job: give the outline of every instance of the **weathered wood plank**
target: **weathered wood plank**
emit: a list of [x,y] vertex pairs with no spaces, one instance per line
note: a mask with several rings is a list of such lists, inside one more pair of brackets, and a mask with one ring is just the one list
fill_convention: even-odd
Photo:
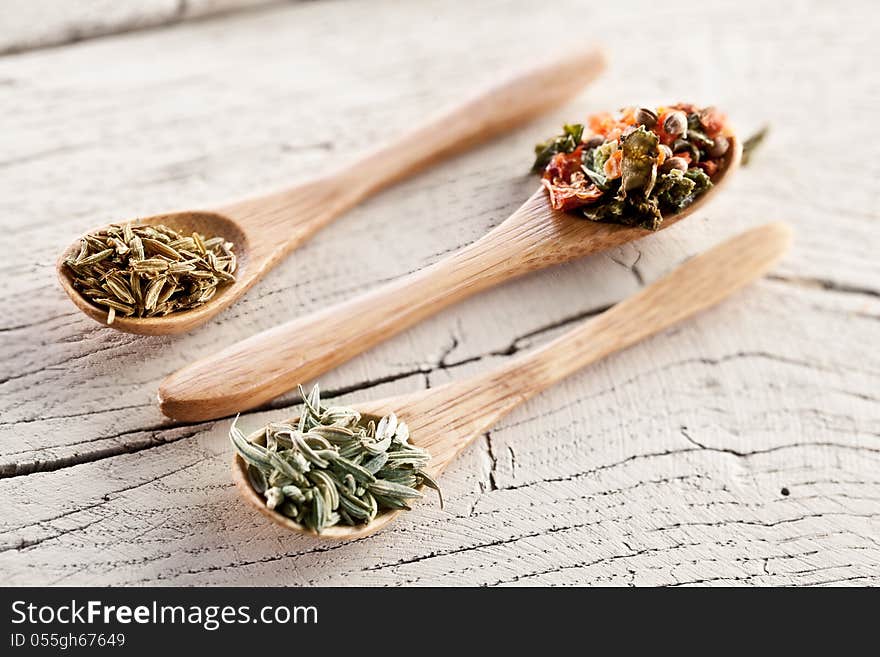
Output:
[[92,38],[147,28],[172,25],[185,20],[243,10],[270,4],[274,0],[80,0],[76,2],[61,0],[28,0],[21,2],[9,0],[3,10],[3,23],[0,32],[0,55],[25,51],[36,48],[61,45]]
[[[220,201],[285,184],[399,131],[421,114],[543,54],[534,34],[553,33],[559,17],[529,2],[443,4],[386,2],[307,4],[0,58],[0,123],[5,126],[0,168],[0,223],[12,246],[0,267],[0,297],[7,311],[0,321],[0,490],[9,503],[0,516],[0,571],[10,583],[635,584],[734,583],[766,584],[877,583],[880,359],[872,348],[880,318],[880,277],[874,251],[878,196],[871,140],[847,140],[847,157],[866,166],[864,179],[853,184],[836,139],[815,126],[836,125],[867,132],[878,92],[870,65],[879,49],[866,21],[847,25],[848,41],[829,40],[837,14],[820,3],[702,8],[699,16],[683,9],[677,42],[683,53],[708,52],[706,61],[669,52],[669,73],[646,72],[644,44],[656,43],[657,8],[645,2],[642,12],[570,2],[559,11],[580,16],[597,40],[627,25],[627,42],[613,45],[611,72],[567,109],[388,191],[316,236],[227,313],[193,334],[166,339],[122,335],[79,317],[53,280],[53,259],[78,232],[112,219]],[[318,543],[271,528],[236,499],[228,474],[227,424],[174,425],[154,407],[155,386],[165,373],[214,348],[419,268],[478,237],[526,198],[536,182],[525,175],[530,145],[569,118],[639,99],[716,101],[745,129],[772,122],[767,146],[706,212],[633,246],[524,278],[454,307],[321,378],[322,388],[352,401],[435,384],[489,367],[631,293],[685,257],[743,228],[776,218],[792,222],[797,245],[773,277],[695,321],[592,368],[515,412],[465,455],[441,481],[450,504],[443,512],[428,501],[385,533],[346,547]],[[248,427],[294,412],[290,395],[241,420]]]
[[[171,444],[60,470],[1,480],[0,489],[9,502],[0,537],[0,567],[21,584],[38,574],[54,583],[112,582],[147,583],[365,583],[628,583],[675,584],[697,581],[805,584],[854,577],[877,584],[879,481],[874,475],[879,458],[877,400],[860,391],[860,382],[832,362],[806,363],[765,349],[783,342],[786,311],[764,332],[735,340],[720,336],[747,325],[755,313],[786,305],[807,305],[798,296],[825,300],[831,295],[813,290],[792,292],[788,286],[771,281],[697,320],[692,331],[675,331],[594,367],[516,412],[470,450],[443,480],[449,503],[443,512],[430,501],[378,537],[346,546],[311,541],[269,526],[238,499],[229,482],[225,421],[197,427]],[[505,356],[486,357],[426,374],[433,384],[484,368]],[[419,372],[394,383],[347,395],[343,400],[391,394],[425,384]],[[697,359],[682,358],[696,334],[710,346]],[[248,426],[256,426],[279,413],[270,412],[248,416]],[[878,362],[865,362],[864,376],[877,378]]]

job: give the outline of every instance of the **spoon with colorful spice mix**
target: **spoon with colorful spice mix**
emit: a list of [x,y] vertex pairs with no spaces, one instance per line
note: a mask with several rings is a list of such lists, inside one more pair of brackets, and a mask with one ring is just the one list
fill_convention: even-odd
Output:
[[244,498],[276,523],[291,530],[345,540],[363,537],[383,527],[422,494],[417,490],[422,484],[437,489],[435,481],[459,453],[515,407],[582,368],[660,332],[717,303],[767,272],[788,248],[792,231],[784,224],[776,223],[749,230],[685,262],[667,275],[603,313],[588,320],[549,343],[488,372],[407,395],[357,405],[353,408],[321,406],[316,388],[306,401],[304,414],[296,420],[267,427],[246,437],[233,425],[229,433],[236,451],[232,474]]
[[495,137],[570,99],[604,69],[604,56],[597,48],[567,53],[565,57],[504,82],[418,128],[389,145],[326,175],[277,193],[232,204],[213,211],[185,211],[140,219],[132,225],[118,224],[93,231],[77,241],[58,259],[57,270],[62,287],[79,309],[96,320],[123,331],[151,335],[181,333],[202,324],[238,299],[282,258],[335,218],[381,189],[451,155]]
[[626,109],[616,116],[604,113],[591,117],[588,125],[566,126],[564,134],[538,146],[535,170],[543,171],[542,186],[517,211],[481,239],[436,263],[365,294],[263,332],[217,352],[174,373],[160,384],[159,399],[163,413],[179,420],[198,421],[225,416],[257,406],[325,372],[459,300],[523,274],[622,245],[673,224],[702,207],[721,188],[741,161],[741,145],[719,112],[686,104],[654,109]]

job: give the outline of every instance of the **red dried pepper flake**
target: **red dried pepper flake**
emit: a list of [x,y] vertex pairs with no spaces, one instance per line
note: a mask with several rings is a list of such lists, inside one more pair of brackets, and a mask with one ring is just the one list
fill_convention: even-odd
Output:
[[567,183],[571,180],[572,174],[581,170],[583,148],[579,147],[570,153],[559,153],[553,156],[547,166],[542,178],[552,181],[559,179]]
[[718,162],[715,160],[708,160],[700,162],[697,166],[699,167],[708,175],[710,179],[714,177],[718,170],[719,166]]
[[610,112],[601,112],[591,115],[588,119],[588,126],[592,132],[592,133],[604,136],[617,125],[618,121]]
[[634,125],[636,124],[635,115],[636,107],[627,107],[622,110],[620,122],[625,126]]
[[707,136],[713,139],[719,135],[724,130],[727,123],[727,117],[715,107],[709,107],[699,111],[700,121],[705,129]]
[[550,181],[543,178],[542,185],[547,189],[552,207],[557,210],[568,211],[590,204],[602,197],[603,192],[590,182],[584,179],[580,179],[573,183],[564,183],[560,181]]
[[559,153],[553,156],[543,174],[542,183],[549,193],[551,205],[554,209],[567,211],[578,208],[593,202],[602,196],[602,191],[586,178],[581,169],[583,147],[579,147],[570,153]]

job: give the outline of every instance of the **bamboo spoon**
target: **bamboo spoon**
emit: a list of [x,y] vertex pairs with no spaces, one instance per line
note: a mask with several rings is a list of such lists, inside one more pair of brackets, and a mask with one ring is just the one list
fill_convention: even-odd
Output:
[[[686,262],[671,273],[605,312],[587,321],[548,344],[487,373],[414,393],[355,406],[363,415],[379,417],[392,412],[409,425],[412,443],[429,450],[432,458],[426,472],[436,479],[465,447],[518,405],[582,368],[659,332],[715,304],[765,273],[786,251],[791,239],[790,227],[781,223],[772,223],[743,233]],[[249,484],[244,461],[236,455],[232,465],[234,479],[243,497],[276,523],[292,530],[310,534],[314,533],[285,516],[267,508],[264,500]],[[400,512],[386,512],[367,525],[359,527],[335,526],[322,531],[321,537],[349,540],[371,534],[390,522]],[[266,434],[262,430],[251,435],[249,441]]]
[[[162,413],[181,421],[202,421],[253,408],[323,373],[436,312],[479,291],[528,272],[591,254],[652,234],[651,230],[614,224],[593,222],[552,210],[542,187],[505,221],[481,239],[433,265],[355,298],[255,335],[181,369],[161,382],[158,395]],[[722,187],[741,159],[741,143],[731,136],[731,144],[715,185],[680,213],[666,218],[661,226],[665,228],[697,210]]]
[[[234,243],[238,261],[235,282],[220,289],[213,299],[197,308],[160,317],[142,318],[117,316],[111,327],[128,332],[149,335],[175,334],[189,330],[203,323],[234,302],[287,254],[348,209],[385,187],[453,154],[485,141],[531,119],[571,98],[605,68],[605,58],[601,50],[593,48],[568,54],[563,58],[511,79],[481,94],[390,144],[330,174],[270,195],[245,200],[211,211],[185,211],[148,217],[139,222],[148,225],[164,224],[184,234],[197,231],[207,237],[220,236]],[[80,248],[78,239],[59,259],[56,268],[62,287],[78,308],[95,320],[104,323],[107,312],[82,297],[72,284],[63,259]]]

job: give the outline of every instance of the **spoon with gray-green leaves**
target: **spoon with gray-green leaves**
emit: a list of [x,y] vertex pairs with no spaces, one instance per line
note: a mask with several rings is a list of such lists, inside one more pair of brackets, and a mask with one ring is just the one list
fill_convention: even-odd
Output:
[[771,223],[745,232],[689,260],[639,292],[539,348],[484,374],[405,395],[356,404],[352,408],[322,406],[316,389],[306,400],[303,415],[292,420],[260,429],[246,437],[234,423],[230,433],[237,452],[232,465],[233,477],[242,496],[263,514],[282,527],[302,533],[343,540],[359,539],[384,527],[421,495],[419,486],[431,486],[461,451],[517,406],[580,369],[651,336],[719,302],[767,272],[785,253],[791,240],[791,229],[783,223]]

